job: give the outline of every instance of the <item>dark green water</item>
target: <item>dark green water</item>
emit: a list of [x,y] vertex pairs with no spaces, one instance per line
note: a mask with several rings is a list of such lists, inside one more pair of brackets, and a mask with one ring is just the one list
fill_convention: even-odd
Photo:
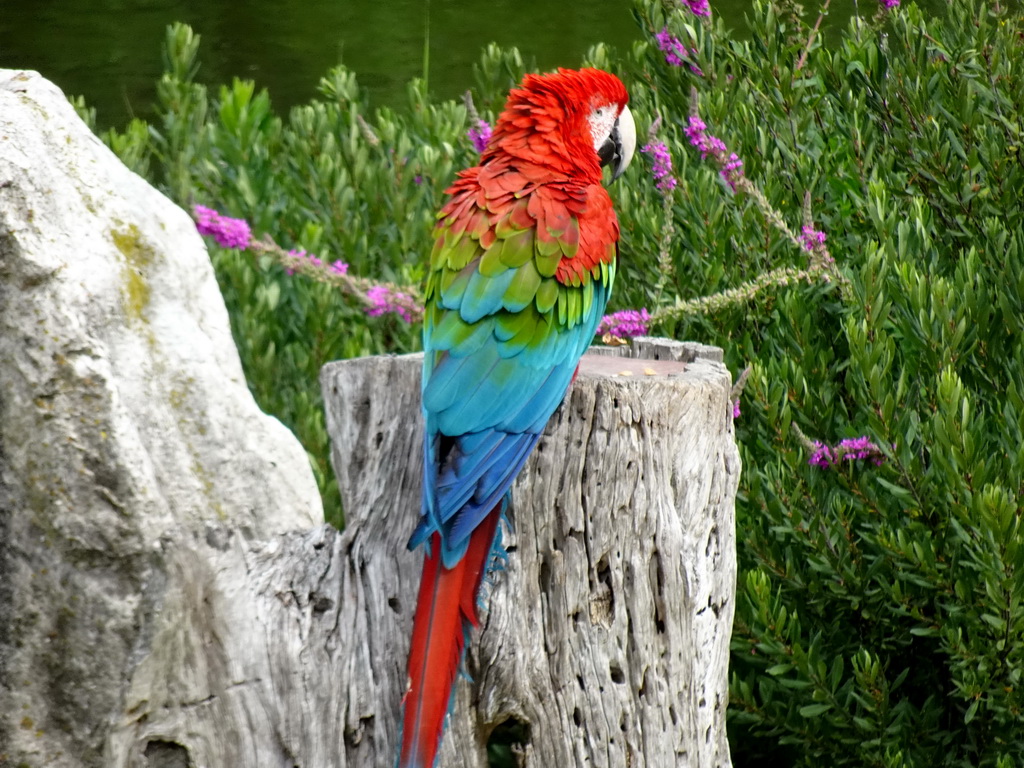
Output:
[[[577,65],[587,48],[600,41],[625,51],[638,36],[629,0],[575,0],[563,3],[540,0],[495,0],[470,3],[463,0],[305,0],[301,2],[208,0],[0,0],[0,68],[37,69],[71,95],[81,94],[97,109],[99,126],[123,125],[131,115],[147,117],[155,95],[155,83],[162,71],[161,52],[165,26],[174,21],[188,22],[202,37],[200,80],[209,84],[227,83],[236,75],[266,87],[279,110],[312,98],[319,78],[339,60],[354,70],[374,104],[404,104],[406,82],[423,74],[424,43],[429,9],[429,86],[435,97],[455,98],[472,85],[472,65],[488,42],[517,46],[542,69]],[[740,28],[750,0],[711,0],[712,8],[731,26]],[[827,26],[841,25],[854,11],[857,0],[833,0]],[[862,13],[871,14],[877,7],[877,0],[860,0]],[[817,14],[818,4],[805,1],[808,14]]]
[[[279,109],[310,99],[321,76],[339,60],[354,70],[375,104],[403,104],[406,82],[422,73],[428,3],[423,0],[305,0],[301,2],[206,0],[0,0],[0,68],[35,68],[70,94],[82,94],[97,111],[100,125],[121,125],[131,115],[145,116],[155,96],[155,83],[162,71],[161,48],[166,25],[176,20],[190,24],[202,37],[200,80],[217,85],[235,76],[250,79],[267,88]],[[511,2],[466,3],[453,0],[431,0],[429,7],[429,85],[435,96],[455,97],[472,85],[472,65],[487,42],[518,46],[525,56],[534,56],[541,68],[576,65],[589,45],[603,41],[624,49],[638,34],[626,0],[575,0],[571,3],[518,0]]]

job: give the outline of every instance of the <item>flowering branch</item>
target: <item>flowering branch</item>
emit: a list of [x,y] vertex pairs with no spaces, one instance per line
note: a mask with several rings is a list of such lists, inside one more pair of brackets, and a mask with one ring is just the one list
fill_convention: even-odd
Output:
[[666,144],[656,138],[663,119],[658,115],[649,128],[647,144],[640,151],[652,157],[652,175],[655,180],[655,185],[663,195],[663,225],[659,233],[658,282],[656,288],[656,294],[659,300],[669,280],[673,275],[674,267],[670,246],[675,234],[675,229],[673,212],[674,194],[678,181],[672,174],[672,164],[671,155]]
[[286,270],[289,275],[297,274],[335,287],[364,304],[368,316],[378,316],[389,312],[397,314],[408,324],[421,320],[424,310],[416,288],[409,286],[399,286],[349,274],[349,265],[339,260],[327,265],[320,258],[301,249],[286,250],[267,237],[261,240],[254,240],[246,220],[227,217],[212,209],[197,205],[193,207],[199,234],[213,237],[220,246],[269,256]]
[[655,180],[655,186],[665,196],[677,186],[677,180],[672,174],[672,164],[671,157],[666,143],[652,139],[641,148],[641,153],[651,156],[652,160],[652,174]]
[[[601,326],[609,325],[604,332],[606,343],[621,343],[623,339],[647,333],[652,326],[691,315],[712,313],[749,302],[765,289],[783,287],[796,283],[835,282],[845,291],[849,282],[839,271],[825,244],[826,234],[814,228],[811,216],[811,201],[809,193],[805,195],[803,215],[804,223],[799,236],[791,230],[780,212],[773,207],[764,194],[743,172],[743,162],[720,138],[710,133],[707,126],[695,110],[684,130],[691,144],[699,150],[703,159],[710,159],[716,164],[723,179],[734,192],[743,192],[751,196],[769,223],[784,234],[796,247],[810,254],[809,265],[804,269],[787,266],[768,271],[741,285],[715,294],[682,301],[648,314],[646,309],[643,327],[625,323],[616,323],[615,318],[638,310],[628,310],[605,317]],[[676,179],[671,176],[671,159],[666,146],[654,139],[653,134],[661,124],[658,117],[652,126],[650,140],[641,151],[653,157],[652,173],[658,187],[666,197],[666,205],[671,206],[669,196],[676,186]],[[668,237],[662,232],[659,262],[662,279],[671,267]],[[666,229],[672,227],[672,216],[666,215]]]
[[[746,180],[743,174],[743,162],[734,152],[730,153],[722,140],[708,132],[707,125],[695,114],[689,118],[688,125],[684,130],[692,145],[700,149],[702,160],[710,157],[719,166],[720,175],[734,193],[742,183]],[[745,191],[754,185],[748,183],[742,185]]]
[[422,319],[424,309],[419,300],[411,293],[401,290],[390,284],[373,284],[365,292],[365,299],[369,305],[366,311],[369,316],[374,317],[389,313],[396,313],[407,323],[411,324]]
[[812,453],[807,464],[823,469],[833,468],[845,462],[851,462],[859,460],[870,460],[874,465],[879,466],[884,463],[886,457],[882,449],[867,436],[862,436],[855,438],[847,438],[834,445],[830,445],[807,437],[798,426],[794,423],[791,428],[805,448]]
[[248,247],[252,239],[250,227],[245,220],[226,217],[214,210],[197,204],[194,208],[197,231],[202,235],[212,236],[222,248],[236,248],[244,250]]
[[743,173],[743,161],[733,152],[729,152],[724,142],[719,138],[709,133],[706,125],[697,114],[697,91],[692,90],[692,112],[685,132],[693,145],[700,150],[702,158],[711,158],[719,167],[721,176],[734,192],[744,192],[753,199],[768,223],[781,232],[797,247],[811,253],[811,268],[823,267],[845,292],[848,287],[848,281],[838,270],[825,244],[826,234],[813,227],[810,193],[805,193],[803,211],[803,226],[800,235],[795,235],[780,212],[774,208],[762,191]]
[[666,64],[676,67],[682,67],[685,63],[693,73],[699,76],[703,76],[703,71],[696,62],[698,52],[696,48],[687,48],[680,39],[670,34],[666,26],[654,36],[659,48],[664,54]]
[[733,406],[732,413],[733,419],[737,418],[741,415],[740,402],[741,396],[752,370],[751,366],[748,365],[741,373],[732,387],[730,391],[730,400]]
[[804,270],[794,267],[781,267],[761,274],[740,286],[709,295],[686,300],[677,301],[674,305],[657,310],[651,317],[651,325],[657,325],[669,320],[674,320],[698,314],[709,314],[749,302],[760,292],[770,287],[783,287],[802,282],[811,284],[820,280],[827,282],[831,281],[833,267],[822,264],[813,264]]

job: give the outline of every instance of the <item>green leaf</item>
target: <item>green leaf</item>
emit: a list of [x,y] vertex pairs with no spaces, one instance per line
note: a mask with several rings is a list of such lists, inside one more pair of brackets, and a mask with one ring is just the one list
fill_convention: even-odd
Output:
[[805,718],[812,718],[817,717],[832,709],[832,704],[826,703],[820,703],[818,704],[812,704],[803,706],[799,708],[799,714]]
[[975,717],[979,708],[980,700],[976,698],[971,703],[964,715],[964,723],[967,724],[971,723]]

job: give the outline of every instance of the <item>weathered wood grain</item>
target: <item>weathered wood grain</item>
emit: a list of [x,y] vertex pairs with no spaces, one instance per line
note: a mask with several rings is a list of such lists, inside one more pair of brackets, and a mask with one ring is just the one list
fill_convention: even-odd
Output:
[[[486,743],[495,729],[517,737],[522,766],[729,766],[725,735],[726,673],[735,584],[733,508],[739,469],[730,416],[728,371],[703,356],[711,348],[642,338],[628,349],[661,361],[690,360],[688,365],[622,359],[622,350],[587,357],[564,405],[556,414],[517,483],[505,540],[511,552],[505,568],[492,577],[483,629],[474,639],[466,667],[471,679],[458,682],[456,705],[442,751],[441,766],[486,766]],[[336,468],[348,517],[346,557],[353,559],[342,593],[356,596],[357,609],[345,611],[352,652],[361,654],[345,681],[355,713],[346,718],[354,736],[347,745],[348,765],[387,765],[395,742],[406,652],[422,556],[403,550],[419,507],[421,434],[418,412],[419,357],[411,356],[354,360],[328,365],[322,375]]]

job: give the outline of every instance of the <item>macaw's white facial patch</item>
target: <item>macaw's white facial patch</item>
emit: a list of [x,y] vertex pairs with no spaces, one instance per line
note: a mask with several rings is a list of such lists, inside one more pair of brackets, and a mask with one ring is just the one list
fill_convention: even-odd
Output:
[[618,105],[610,104],[598,106],[589,114],[588,120],[595,152],[600,153],[602,147],[611,136],[619,110]]
[[630,163],[634,153],[636,141],[635,125],[628,106],[624,105],[620,108],[615,106],[607,107],[603,106],[595,108],[589,117],[589,121],[595,146],[595,151],[600,161],[601,166],[610,166],[612,171],[611,181],[621,176]]

